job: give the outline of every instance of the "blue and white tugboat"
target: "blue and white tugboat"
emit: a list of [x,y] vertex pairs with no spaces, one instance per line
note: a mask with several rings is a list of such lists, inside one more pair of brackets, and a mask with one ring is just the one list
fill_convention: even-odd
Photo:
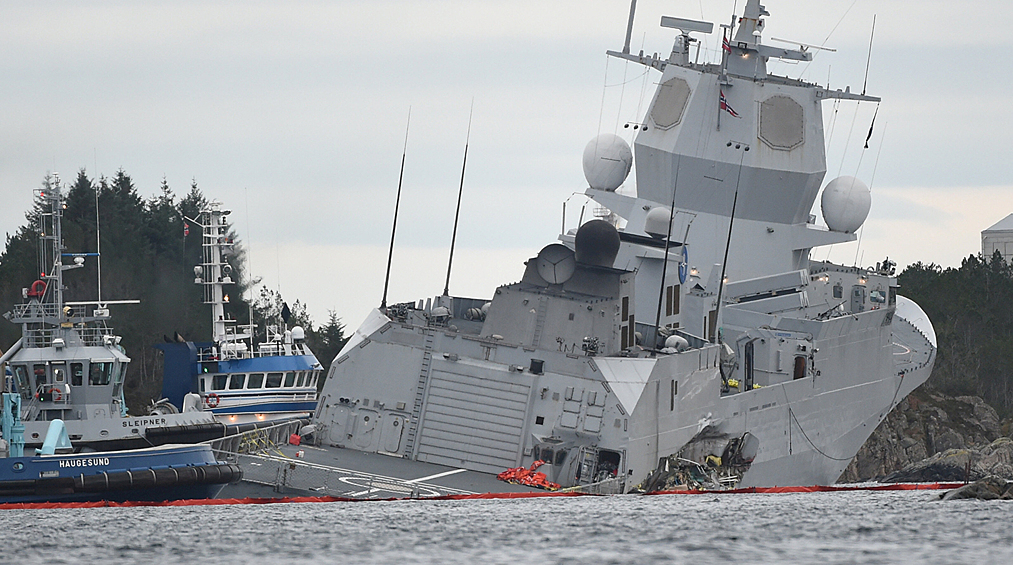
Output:
[[267,325],[263,341],[254,344],[254,324],[241,325],[225,311],[229,299],[224,287],[233,284],[233,268],[228,262],[235,252],[225,219],[230,212],[217,202],[211,202],[197,219],[187,219],[202,228],[203,263],[195,267],[195,283],[204,286],[204,303],[212,305],[213,342],[201,343],[189,342],[156,344],[164,353],[163,395],[166,400],[158,405],[170,413],[197,407],[214,414],[219,421],[230,426],[306,418],[315,410],[317,402],[317,382],[323,368],[305,342],[304,328]]
[[195,408],[172,414],[130,415],[124,402],[123,385],[130,359],[120,345],[120,339],[107,324],[110,317],[109,305],[137,302],[102,300],[100,291],[98,300],[89,302],[65,302],[63,272],[83,267],[87,253],[67,253],[62,237],[63,194],[58,183],[53,187],[35,190],[37,199],[44,203],[45,210],[40,217],[40,247],[42,274],[30,287],[23,290],[24,301],[5,314],[5,318],[22,326],[22,337],[0,356],[0,367],[6,362],[13,377],[8,391],[16,391],[21,400],[19,417],[25,427],[24,438],[30,448],[40,447],[52,420],[61,420],[75,447],[80,450],[117,450],[173,443],[192,443],[223,436],[226,429],[209,414]]
[[33,450],[33,455],[25,456],[24,427],[20,422],[21,396],[15,393],[3,392],[2,397],[2,435],[0,442],[0,504],[15,503],[117,501],[164,501],[214,498],[226,484],[240,480],[242,473],[238,466],[217,462],[209,445],[167,445],[132,450],[75,454],[64,425],[60,419],[51,420],[42,448]]

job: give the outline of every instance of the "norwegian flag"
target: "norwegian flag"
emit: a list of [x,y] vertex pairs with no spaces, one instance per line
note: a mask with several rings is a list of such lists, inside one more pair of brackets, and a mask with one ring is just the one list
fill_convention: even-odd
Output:
[[723,88],[720,92],[720,109],[726,111],[732,116],[738,118],[740,117],[734,109],[728,104],[724,92],[723,94]]
[[184,223],[184,235],[185,237],[189,235],[189,224],[185,222]]
[[731,53],[732,50],[731,47],[729,40],[726,35],[726,37],[723,37],[722,47],[725,52]]

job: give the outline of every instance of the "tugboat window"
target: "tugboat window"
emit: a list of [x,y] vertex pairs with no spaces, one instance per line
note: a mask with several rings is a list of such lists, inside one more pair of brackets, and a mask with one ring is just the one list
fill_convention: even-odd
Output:
[[245,374],[233,374],[230,379],[229,386],[229,390],[236,390],[243,389],[245,384],[246,376]]
[[295,384],[295,372],[287,372],[285,375],[285,379],[284,386],[287,387],[293,387]]
[[17,380],[17,385],[20,393],[30,395],[31,390],[31,385],[29,379],[27,366],[22,365],[14,366],[14,373]]
[[42,364],[34,364],[35,385],[37,389],[47,384],[47,380],[46,365]]
[[263,387],[264,373],[254,373],[249,375],[249,380],[247,384],[247,389],[258,389]]
[[83,363],[71,363],[71,386],[82,386],[83,382]]
[[298,374],[297,382],[296,387],[300,387],[304,386],[306,373],[301,371]]
[[218,374],[212,377],[212,390],[225,390],[229,375]]
[[282,373],[268,373],[267,376],[266,388],[277,388],[281,387],[282,383]]

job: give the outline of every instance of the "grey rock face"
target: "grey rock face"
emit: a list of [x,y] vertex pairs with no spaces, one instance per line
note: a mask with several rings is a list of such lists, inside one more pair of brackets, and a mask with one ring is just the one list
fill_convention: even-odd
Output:
[[939,497],[943,500],[975,499],[982,500],[1013,500],[1013,484],[1003,478],[994,476],[989,476],[975,482],[945,493]]

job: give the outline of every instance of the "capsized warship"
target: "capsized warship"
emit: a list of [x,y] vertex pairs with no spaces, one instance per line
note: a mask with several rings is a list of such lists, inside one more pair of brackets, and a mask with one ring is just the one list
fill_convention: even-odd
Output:
[[490,473],[542,461],[548,479],[566,487],[620,479],[627,491],[668,473],[665,486],[749,487],[829,484],[835,482],[871,433],[897,403],[928,378],[936,355],[935,335],[926,315],[913,301],[900,296],[892,260],[867,269],[812,260],[813,248],[854,241],[872,205],[869,188],[851,176],[833,179],[822,190],[823,227],[811,213],[827,172],[821,103],[828,100],[880,101],[871,97],[767,73],[769,59],[810,61],[812,52],[767,46],[762,40],[766,10],[758,0],[748,0],[743,15],[725,27],[721,62],[697,63],[690,59],[691,33],[712,33],[711,23],[664,17],[660,25],[679,31],[669,58],[629,52],[635,2],[631,11],[625,49],[607,54],[660,71],[657,91],[635,135],[636,197],[617,192],[634,164],[634,151],[621,139],[608,133],[589,142],[583,157],[588,197],[608,211],[606,218],[587,222],[527,260],[520,282],[499,286],[491,300],[447,296],[373,310],[333,361],[314,418],[317,443]]

